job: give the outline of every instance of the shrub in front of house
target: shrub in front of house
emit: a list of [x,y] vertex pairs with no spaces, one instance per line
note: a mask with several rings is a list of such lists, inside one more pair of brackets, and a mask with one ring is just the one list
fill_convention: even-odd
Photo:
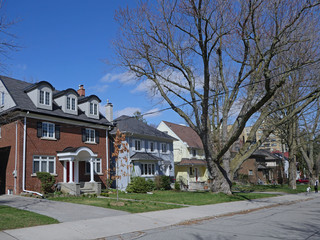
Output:
[[152,184],[149,180],[147,181],[142,177],[133,177],[131,180],[131,181],[127,187],[126,191],[129,193],[146,193],[155,189],[151,189],[154,188],[154,184]]
[[155,185],[157,190],[170,190],[171,188],[170,183],[171,185],[170,177],[168,176],[156,176],[155,179]]
[[37,177],[41,182],[41,191],[45,194],[52,193],[53,191],[53,187],[55,183],[55,178],[50,173],[46,172],[37,172]]

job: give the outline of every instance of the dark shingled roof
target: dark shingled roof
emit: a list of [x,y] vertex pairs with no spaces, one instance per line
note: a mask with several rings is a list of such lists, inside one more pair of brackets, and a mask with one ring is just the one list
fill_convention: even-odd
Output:
[[113,121],[117,124],[117,127],[110,133],[115,134],[116,132],[117,128],[123,133],[129,133],[144,136],[156,138],[171,140],[171,141],[176,140],[176,139],[169,135],[156,129],[156,128],[152,127],[145,123],[133,117],[123,115]]
[[141,160],[158,161],[165,161],[162,158],[155,156],[149,153],[143,152],[138,152],[136,153],[132,156],[129,158],[133,161],[137,160]]
[[195,159],[191,159],[183,158],[182,157],[181,162],[180,162],[176,165],[181,166],[206,166],[206,162],[205,160]]
[[194,148],[203,149],[203,145],[201,140],[197,133],[191,128],[190,127],[177,124],[165,121],[163,121],[181,140],[187,143],[189,147]]
[[[75,120],[98,124],[103,125],[110,126],[112,125],[100,112],[99,119],[93,119],[86,116],[85,113],[78,109],[78,115],[74,115],[63,112],[59,106],[53,102],[53,109],[49,110],[38,108],[36,107],[25,91],[26,89],[30,89],[37,85],[37,84],[30,83],[15,79],[3,76],[0,76],[0,79],[3,83],[13,99],[16,104],[16,106],[1,113],[4,114],[7,112],[18,110],[25,111],[47,115]],[[60,91],[54,91],[54,94],[59,94]]]

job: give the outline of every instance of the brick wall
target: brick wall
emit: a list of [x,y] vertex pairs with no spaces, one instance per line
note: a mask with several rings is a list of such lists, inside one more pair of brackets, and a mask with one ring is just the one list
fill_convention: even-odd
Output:
[[[40,191],[40,182],[37,177],[32,174],[33,168],[33,155],[44,155],[55,156],[56,166],[56,175],[55,177],[57,182],[63,182],[63,162],[60,162],[57,156],[57,151],[61,151],[68,147],[88,147],[101,158],[102,175],[95,175],[95,181],[101,181],[103,188],[106,181],[106,134],[106,130],[95,129],[99,131],[99,144],[90,144],[82,142],[82,134],[81,130],[83,127],[79,126],[59,123],[50,121],[50,122],[60,126],[60,140],[46,140],[37,137],[37,122],[42,121],[34,119],[27,118],[27,133],[26,156],[26,190]],[[2,133],[2,137],[0,140],[0,148],[11,146],[7,168],[6,175],[6,189],[14,189],[14,179],[12,173],[14,169],[15,161],[15,135],[16,123],[14,122],[1,126]],[[22,191],[22,172],[23,150],[23,119],[17,121],[18,132],[17,165],[18,172],[17,185],[17,195]],[[80,162],[79,167],[79,181],[90,181],[90,175],[84,175],[84,162]]]

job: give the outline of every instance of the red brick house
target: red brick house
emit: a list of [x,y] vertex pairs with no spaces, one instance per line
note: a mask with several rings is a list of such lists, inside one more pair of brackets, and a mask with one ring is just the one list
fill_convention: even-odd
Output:
[[[99,193],[106,182],[106,169],[108,169],[110,156],[108,134],[113,126],[99,111],[99,105],[101,101],[96,95],[86,96],[82,85],[79,90],[69,89],[62,91],[57,91],[50,83],[43,81],[34,84],[6,77],[0,75],[0,194],[19,194],[23,192],[40,192],[40,182],[36,176],[36,172],[49,172],[54,176],[62,191],[77,195],[82,192],[89,191]],[[112,115],[112,105],[108,104],[107,108]]]
[[282,183],[283,164],[281,158],[274,154],[273,154],[266,150],[258,149],[245,161],[242,164],[238,170],[234,180],[239,181],[246,181],[253,184],[263,184],[278,183]]

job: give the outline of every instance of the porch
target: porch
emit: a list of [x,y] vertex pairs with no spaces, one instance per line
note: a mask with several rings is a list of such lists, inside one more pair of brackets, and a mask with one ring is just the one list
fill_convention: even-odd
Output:
[[[63,182],[58,183],[59,188],[63,193],[67,193],[73,195],[79,196],[81,194],[93,194],[101,195],[101,182],[97,182],[94,180],[94,176],[97,163],[97,154],[93,153],[91,149],[87,147],[83,147],[75,148],[68,147],[62,151],[57,153],[57,157],[59,158],[59,161],[63,162]],[[91,175],[90,176],[90,181],[84,181],[80,179],[87,174]],[[101,162],[100,162],[98,167],[101,168]]]

